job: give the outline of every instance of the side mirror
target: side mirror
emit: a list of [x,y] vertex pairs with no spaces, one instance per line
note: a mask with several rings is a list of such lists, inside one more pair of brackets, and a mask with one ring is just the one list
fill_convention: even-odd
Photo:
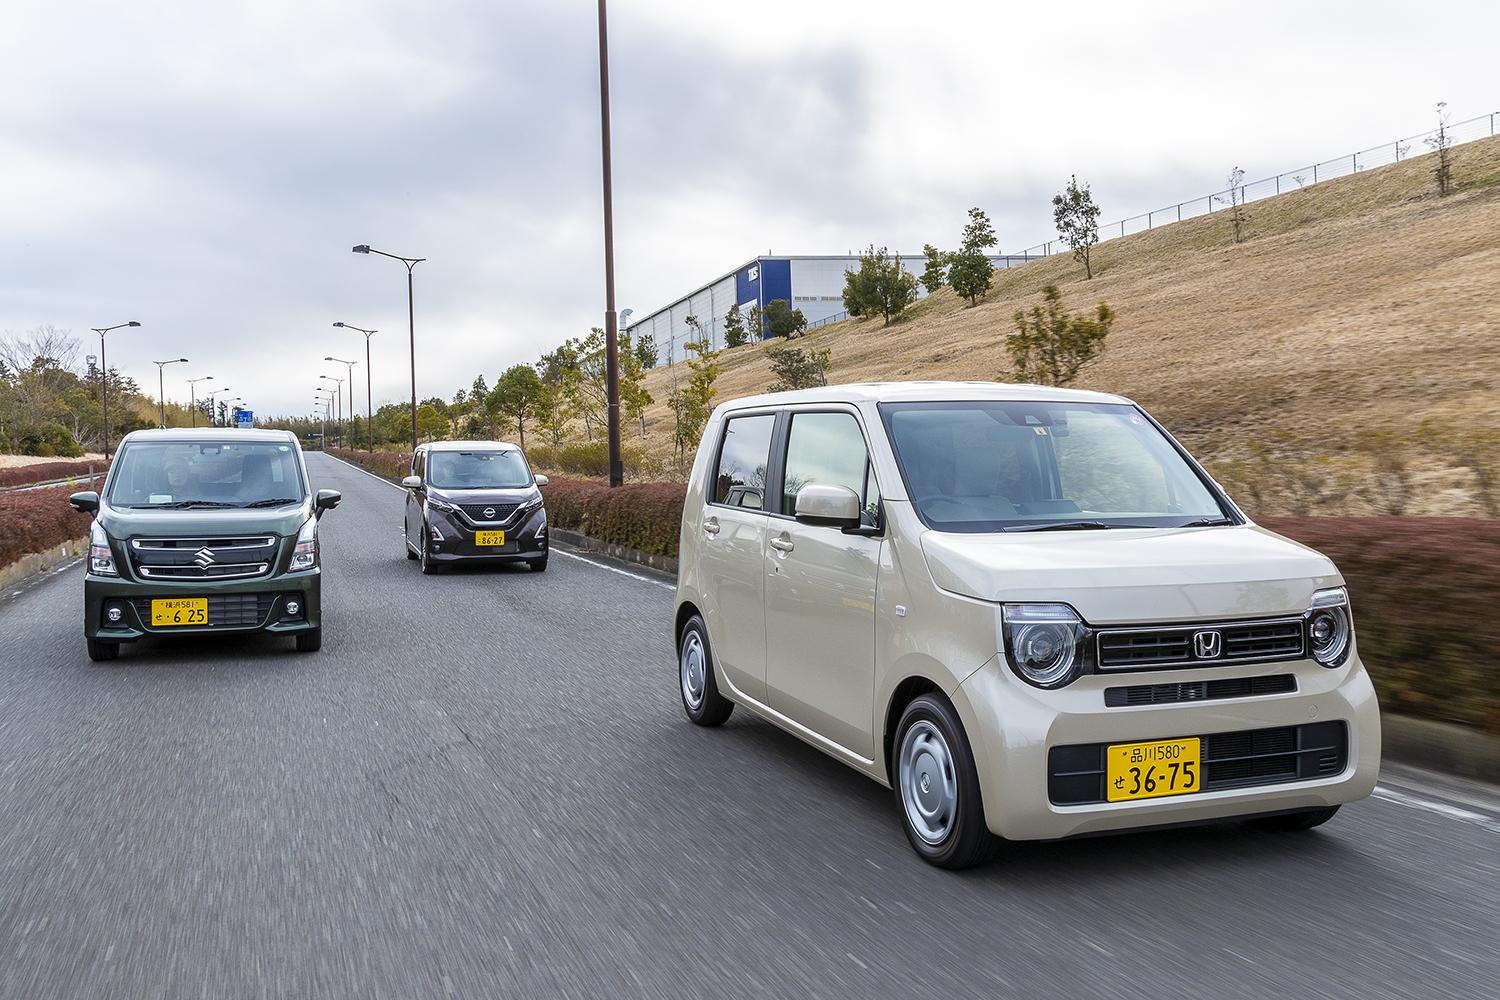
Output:
[[67,502],[78,512],[92,514],[97,513],[100,505],[100,499],[97,491],[83,491],[72,494]]
[[861,520],[860,498],[853,490],[844,486],[811,484],[804,487],[798,492],[795,503],[795,517],[800,523],[840,528],[858,528]]
[[541,474],[537,474],[533,476],[534,482],[538,487],[547,485],[550,479],[545,475]]
[[319,517],[325,512],[334,508],[342,501],[342,495],[340,491],[328,489],[317,490],[314,501],[314,510]]
[[421,478],[410,474],[402,479],[401,484],[404,488],[411,489],[417,489],[421,487],[422,483]]

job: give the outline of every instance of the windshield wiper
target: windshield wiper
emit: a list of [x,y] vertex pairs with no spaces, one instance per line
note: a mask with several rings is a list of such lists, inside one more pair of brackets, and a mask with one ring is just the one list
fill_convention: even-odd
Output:
[[225,508],[240,506],[234,503],[201,499],[185,500],[168,503],[153,503],[132,505],[137,508],[170,509],[188,509],[196,507]]
[[1062,530],[1097,530],[1108,529],[1112,526],[1100,521],[1080,521],[1057,522],[1034,524],[1009,527],[1002,529],[1009,532],[1057,531]]
[[266,498],[242,504],[243,508],[254,508],[278,506],[302,502],[297,498]]
[[1234,523],[1230,519],[1222,517],[1215,518],[1204,518],[1176,526],[1181,528],[1194,527],[1219,526],[1229,525]]

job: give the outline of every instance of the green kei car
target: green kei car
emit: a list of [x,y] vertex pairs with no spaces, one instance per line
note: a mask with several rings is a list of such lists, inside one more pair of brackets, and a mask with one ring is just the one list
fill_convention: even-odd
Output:
[[97,662],[117,657],[120,644],[164,634],[241,634],[260,631],[294,636],[298,651],[313,652],[321,647],[319,518],[342,500],[339,491],[311,491],[301,449],[295,436],[284,431],[207,429],[142,430],[124,437],[101,492],[79,492],[69,499],[74,509],[94,515],[85,570],[85,632],[89,657]]

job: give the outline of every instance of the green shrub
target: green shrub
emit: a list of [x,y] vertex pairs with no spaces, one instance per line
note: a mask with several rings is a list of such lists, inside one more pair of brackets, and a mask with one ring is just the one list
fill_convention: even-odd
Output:
[[81,457],[84,453],[67,428],[55,421],[48,421],[38,425],[23,435],[20,441],[20,449],[23,454],[42,457]]

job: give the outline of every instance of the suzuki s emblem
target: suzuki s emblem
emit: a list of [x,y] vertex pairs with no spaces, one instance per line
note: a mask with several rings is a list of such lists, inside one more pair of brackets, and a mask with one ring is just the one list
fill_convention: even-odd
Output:
[[496,515],[496,510],[492,507],[486,507],[483,512],[486,519],[493,519]]
[[214,562],[215,558],[211,550],[207,547],[203,547],[197,551],[194,558],[194,562],[201,568],[206,568]]
[[1196,659],[1216,659],[1221,655],[1222,647],[1222,637],[1220,631],[1205,631],[1195,632],[1193,639]]

